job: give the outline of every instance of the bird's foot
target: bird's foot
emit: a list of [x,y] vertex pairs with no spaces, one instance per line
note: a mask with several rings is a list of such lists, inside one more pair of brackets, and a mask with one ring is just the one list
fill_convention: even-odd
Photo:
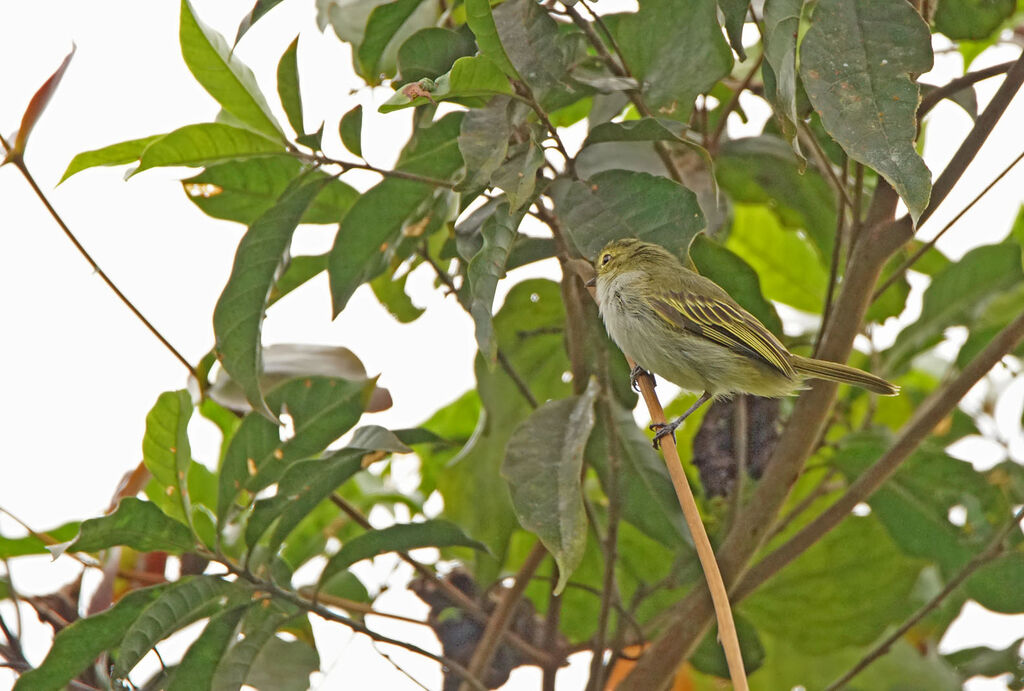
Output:
[[682,421],[682,419],[677,419],[671,423],[652,423],[648,428],[656,432],[654,437],[652,443],[654,449],[659,449],[662,439],[667,436],[671,436],[674,444],[676,443],[675,431]]
[[638,381],[639,377],[646,375],[650,378],[652,385],[656,387],[656,379],[652,373],[644,369],[639,365],[635,365],[630,373],[630,380],[631,388],[639,393],[640,390]]

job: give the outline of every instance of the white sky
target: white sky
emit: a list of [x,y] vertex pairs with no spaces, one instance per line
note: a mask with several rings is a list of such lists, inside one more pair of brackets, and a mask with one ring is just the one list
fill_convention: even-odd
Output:
[[[177,182],[187,170],[154,170],[122,182],[123,168],[92,169],[53,189],[71,158],[81,151],[212,119],[219,108],[187,72],[177,45],[178,2],[143,3],[120,0],[97,3],[45,0],[27,3],[4,0],[0,16],[0,129],[5,135],[16,129],[26,103],[75,42],[79,48],[54,100],[32,135],[26,158],[31,171],[81,241],[126,294],[191,362],[199,359],[213,344],[211,311],[229,273],[242,225],[208,218],[187,201]],[[145,415],[160,392],[183,387],[186,372],[107,289],[61,233],[12,165],[0,168],[0,229],[6,248],[0,257],[0,294],[4,295],[5,325],[0,351],[7,381],[0,408],[4,441],[0,505],[39,530],[102,513],[122,474],[139,463]],[[414,425],[471,386],[475,346],[471,322],[454,301],[431,289],[429,275],[421,270],[410,279],[410,290],[430,314],[411,325],[398,325],[363,287],[342,315],[332,323],[326,279],[319,276],[270,311],[263,341],[343,345],[352,349],[394,394],[395,408],[365,421],[396,427]],[[299,53],[307,129],[326,119],[327,152],[341,153],[335,126],[341,114],[361,102],[365,112],[364,152],[371,163],[388,167],[408,135],[409,112],[379,116],[375,108],[392,93],[387,87],[350,93],[359,83],[352,74],[347,46],[316,28],[313,2],[284,2],[251,30],[236,52],[253,69],[284,124],[273,81],[278,58],[297,33],[303,32]],[[1024,148],[1024,99],[1019,96],[975,164],[922,234],[933,233]],[[314,679],[319,688],[334,688],[355,671],[395,689],[416,688],[365,643],[333,626],[318,630],[324,675]],[[939,243],[952,256],[1005,236],[1022,198],[1024,166],[1012,174]],[[1024,631],[1024,619],[972,612],[948,634],[944,649],[976,644],[1004,646]],[[942,105],[929,126],[926,159],[934,172],[949,158],[970,122],[957,107]],[[66,557],[52,564],[45,558],[15,561],[14,582],[25,593],[47,593],[74,577],[77,566]],[[195,0],[200,18],[230,38],[253,0]],[[295,254],[322,252],[332,244],[334,226],[307,226],[296,235]],[[371,619],[371,626],[436,650],[432,635],[414,627]],[[440,686],[435,667],[399,650],[394,658],[429,687]],[[383,608],[423,617],[426,609],[415,598],[391,592],[378,601]],[[215,436],[197,419],[195,456],[208,462],[213,460]],[[997,412],[1004,426],[1020,419],[1019,385]],[[368,582],[383,581],[396,562],[384,556],[364,568]],[[540,672],[530,667],[516,672],[508,688],[537,689]],[[560,675],[560,689],[581,688],[585,659]],[[959,57],[943,56],[934,84],[960,72]],[[29,641],[48,641],[48,632],[27,615]],[[961,457],[992,452],[986,441],[967,441]],[[975,67],[1013,58],[1014,50],[981,57]],[[379,179],[370,173],[345,178],[362,189]],[[19,534],[11,520],[0,517],[5,535]],[[46,647],[30,645],[30,659],[38,663]],[[978,682],[971,689],[1005,688],[999,681]],[[517,271],[517,276],[544,274],[550,266]],[[986,101],[999,79],[978,89]],[[0,688],[12,678],[0,669]],[[408,578],[407,568],[398,565],[398,578]]]

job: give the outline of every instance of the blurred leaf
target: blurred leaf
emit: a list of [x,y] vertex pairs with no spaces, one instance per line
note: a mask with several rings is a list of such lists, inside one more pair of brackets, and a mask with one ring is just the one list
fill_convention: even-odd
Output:
[[304,127],[302,102],[297,59],[298,35],[282,56],[277,66],[277,86],[280,99],[290,124],[297,135],[301,135],[305,132]]
[[459,183],[459,189],[470,190],[487,186],[490,182],[491,176],[505,160],[512,131],[512,109],[520,109],[512,99],[504,96],[496,96],[484,107],[469,110],[463,119],[458,140],[459,148],[467,169],[466,177]]
[[734,207],[733,225],[724,247],[735,253],[752,267],[759,276],[764,297],[770,300],[776,300],[813,314],[819,313],[822,308],[828,281],[828,276],[817,254],[807,241],[794,232],[783,229],[767,206],[738,205]]
[[802,172],[791,149],[781,140],[768,134],[724,142],[716,161],[715,172],[718,182],[734,202],[766,204],[786,228],[802,229],[813,241],[818,251],[819,260],[826,267],[830,262],[837,223],[835,195],[821,174],[812,168]]
[[665,118],[645,117],[635,120],[627,120],[620,122],[607,122],[599,124],[592,128],[584,142],[583,147],[593,144],[614,141],[670,141],[694,145],[685,136],[687,129],[686,125],[678,121]]
[[800,76],[808,95],[826,130],[852,158],[873,168],[889,182],[907,205],[913,219],[917,219],[927,206],[931,185],[931,174],[914,148],[917,131],[916,112],[919,96],[917,86],[912,80],[932,67],[933,58],[928,28],[915,9],[901,0],[880,0],[864,3],[851,3],[844,0],[819,0],[810,15],[810,25],[800,45]]
[[116,143],[102,148],[77,154],[69,164],[58,184],[75,174],[91,167],[120,165],[134,162],[140,158],[143,152],[150,144],[165,135],[155,135],[147,137]]
[[188,691],[210,688],[217,666],[228,647],[236,639],[240,621],[248,609],[242,605],[212,616],[199,637],[191,644],[179,663],[174,669],[166,691]]
[[41,86],[32,97],[24,113],[18,130],[11,145],[11,149],[0,163],[1,166],[14,158],[23,158],[29,137],[36,124],[48,105],[69,66],[77,48],[73,45],[71,50],[56,70]]
[[[274,206],[290,185],[303,172],[303,166],[294,157],[272,156],[225,162],[210,166],[200,173],[182,181],[183,188],[190,201],[211,217],[235,221],[249,225]],[[334,224],[339,222],[360,195],[355,189],[338,179],[331,179],[323,171],[309,171],[305,179],[326,182],[302,216],[300,223]]]
[[1024,590],[1021,586],[1024,581],[1024,553],[1019,548],[1015,551],[1005,554],[979,568],[968,580],[965,587],[968,596],[987,609],[998,613],[1019,615],[1024,609]]
[[361,139],[362,133],[362,105],[357,105],[346,113],[342,118],[339,125],[339,133],[343,144],[347,150],[357,156],[362,157]]
[[262,369],[262,345],[261,338],[263,319],[271,289],[295,230],[307,208],[323,187],[324,180],[295,184],[283,194],[275,205],[252,223],[239,244],[231,274],[215,308],[213,318],[218,358],[226,371],[241,386],[254,409],[272,419],[276,419],[265,403],[260,384]]
[[709,278],[726,290],[733,299],[752,314],[774,334],[781,337],[783,333],[782,324],[773,304],[762,295],[758,273],[737,254],[707,238],[704,234],[699,234],[694,240],[689,249],[689,254],[699,273]]
[[476,51],[476,44],[467,32],[454,31],[439,27],[427,27],[418,31],[403,42],[398,51],[397,60],[400,79],[405,83],[416,82],[424,78],[435,79],[450,70],[456,59],[474,55]]
[[139,161],[139,165],[130,175],[134,175],[151,168],[169,166],[203,167],[234,160],[269,156],[286,155],[282,144],[250,130],[215,122],[188,125],[155,139],[144,150]]
[[101,613],[73,622],[58,633],[45,659],[39,666],[24,673],[16,680],[14,687],[15,691],[58,691],[65,688],[79,673],[90,665],[104,652],[116,648],[129,629],[150,605],[168,591],[172,586],[167,583],[151,587],[128,592],[109,609]]
[[126,630],[114,656],[112,675],[123,679],[153,647],[157,643],[173,633],[198,620],[213,615],[224,608],[250,600],[249,592],[240,586],[216,576],[185,577],[171,584],[160,592],[158,597],[147,605]]
[[396,433],[377,425],[366,425],[356,429],[351,440],[346,448],[373,451],[385,451],[389,453],[411,453],[412,449],[407,446]]
[[514,508],[523,527],[537,534],[558,565],[559,578],[553,593],[559,594],[582,559],[587,536],[587,518],[584,508],[581,482],[584,450],[595,420],[594,405],[599,390],[596,379],[592,378],[582,395],[545,403],[517,427],[509,440],[501,472],[509,485]]
[[610,241],[626,237],[635,237],[660,244],[682,258],[696,233],[704,227],[704,217],[693,192],[665,178],[622,170],[610,170],[596,174],[586,183],[560,178],[549,187],[560,223],[583,257],[591,259]]
[[489,362],[494,362],[497,355],[497,343],[493,336],[492,309],[495,292],[499,280],[504,277],[506,263],[522,214],[510,215],[507,204],[500,204],[484,223],[482,229],[483,244],[479,252],[470,260],[466,272],[472,297],[469,309],[474,321],[476,337],[480,352]]
[[146,429],[143,441],[143,461],[155,480],[162,485],[173,509],[172,517],[190,524],[191,508],[186,477],[192,462],[187,427],[193,411],[193,405],[189,393],[185,390],[162,393],[146,418]]
[[51,553],[56,557],[66,552],[97,552],[114,546],[123,545],[141,552],[158,551],[180,554],[195,549],[195,542],[189,530],[181,523],[169,517],[153,504],[133,497],[124,497],[113,514],[84,521],[77,536],[72,542],[51,548]]
[[[882,294],[872,301],[865,316],[865,321],[883,323],[887,318],[900,315],[904,311],[910,292],[910,284],[904,271]],[[900,270],[904,262],[904,257],[898,252],[887,260],[883,267],[878,283],[889,280],[896,271]]]
[[513,79],[519,79],[520,77],[507,54],[498,35],[489,0],[465,0],[466,22],[475,36],[481,54],[489,58],[498,68],[501,72]]
[[402,323],[410,323],[416,320],[425,312],[424,308],[417,307],[412,301],[405,289],[408,273],[403,274],[398,280],[385,273],[378,276],[370,281],[370,287],[378,300],[396,320]]
[[512,89],[507,77],[501,72],[493,61],[484,56],[460,57],[454,62],[450,71],[438,77],[436,81],[426,79],[404,86],[378,108],[379,112],[386,113],[405,108],[419,106],[446,100],[454,100],[478,97],[488,97],[497,94],[511,94]]
[[237,58],[223,37],[198,19],[189,0],[182,0],[179,37],[183,57],[187,66],[201,86],[229,113],[250,128],[277,142],[280,148],[284,136],[259,88],[252,71]]
[[[729,680],[730,674],[725,655],[718,637],[718,628],[715,624],[702,639],[689,660],[693,667],[701,672]],[[745,671],[749,675],[757,671],[764,663],[766,654],[756,629],[744,616],[734,615],[737,636]]]
[[[976,121],[978,114],[978,109],[977,94],[973,86],[968,86],[945,96],[949,101],[958,105],[969,115],[972,121]],[[935,85],[919,82],[922,98],[926,97],[932,92],[939,88]]]
[[762,633],[782,638],[805,654],[824,654],[852,645],[867,645],[883,633],[888,626],[901,620],[911,612],[913,606],[908,598],[924,562],[905,557],[896,547],[877,520],[851,516],[806,551],[791,564],[764,584],[743,603],[742,611]]
[[394,551],[406,551],[426,547],[464,546],[479,550],[486,550],[485,546],[479,542],[468,537],[458,525],[447,521],[435,519],[417,523],[397,524],[384,528],[366,532],[346,542],[337,553],[330,557],[321,574],[319,583],[327,583],[333,576],[359,561]]
[[638,12],[605,16],[605,22],[611,21],[611,30],[633,75],[643,82],[643,94],[648,105],[659,115],[685,122],[690,117],[696,95],[707,92],[719,79],[729,74],[733,64],[732,54],[724,39],[717,17],[717,7],[714,0],[652,0],[643,4]]
[[[77,520],[60,525],[48,531],[37,531],[38,536],[30,534],[19,538],[10,538],[0,535],[0,559],[5,559],[36,554],[40,555],[48,554],[48,545],[56,544],[74,539],[78,532],[81,524]],[[47,538],[53,542],[44,541],[43,537]]]
[[507,261],[506,266],[509,270],[535,262],[554,257],[557,252],[553,238],[546,238],[532,237],[521,234],[517,234]]
[[775,115],[786,138],[798,153],[799,145],[796,140],[797,106],[797,40],[803,0],[766,0],[763,10],[764,36],[764,64],[762,69],[765,85],[765,96],[771,104]]
[[1015,0],[943,0],[936,5],[933,21],[935,30],[954,40],[971,39],[976,40],[988,38],[999,29],[1003,21],[1011,17],[1017,7]]
[[746,54],[743,46],[742,37],[744,24],[748,13],[749,0],[717,0],[719,9],[722,13],[724,18],[724,26],[731,46],[741,60],[746,60]]
[[[1024,302],[1024,283],[1020,283],[987,301],[974,321],[967,338],[956,356],[956,366],[962,369],[988,345],[996,335],[1020,314],[1020,307]],[[1019,357],[1024,354],[1024,343],[1011,352]]]
[[[397,178],[387,178],[361,195],[343,219],[328,261],[328,267],[334,316],[340,313],[357,287],[382,272],[386,265],[383,251],[399,240],[404,224],[419,207],[432,196],[434,189],[430,184]],[[447,180],[462,166],[462,158],[458,150],[457,139],[462,117],[462,113],[451,113],[428,127],[417,129],[400,156],[397,169],[410,173]]]
[[276,636],[270,636],[256,657],[246,677],[245,684],[258,689],[272,689],[276,691],[306,691],[310,686],[310,675],[320,670],[320,658],[315,647],[302,640],[294,640],[286,641]]
[[494,186],[503,190],[513,212],[525,212],[524,206],[531,202],[535,196],[539,169],[546,163],[543,147],[531,138],[526,141],[513,147],[509,153],[509,158],[496,169],[491,176],[491,181]]
[[403,26],[423,3],[423,0],[395,0],[377,6],[372,10],[367,21],[363,38],[355,54],[356,71],[370,86],[379,84],[382,71],[387,76],[393,76],[393,65],[382,65],[383,54],[388,46],[402,30]]
[[248,414],[230,443],[221,469],[217,508],[218,521],[222,524],[241,488],[254,493],[280,480],[295,462],[313,457],[355,425],[362,413],[374,382],[366,380],[357,381],[317,376],[295,378],[274,388],[267,396],[267,403],[276,414],[286,412],[291,416],[294,433],[288,441],[281,442],[277,425],[255,413]]
[[[257,661],[273,640],[278,640],[274,634],[290,619],[295,616],[297,609],[294,605],[276,600],[268,602],[265,606],[255,606],[246,608],[241,630],[242,637],[235,640],[217,666],[210,687],[211,691],[237,691],[249,681]],[[308,674],[314,670],[310,669],[306,677],[293,680],[302,682],[304,688],[309,685]]]
[[281,2],[281,0],[257,0],[250,12],[245,15],[241,21],[238,28],[235,40],[236,45],[240,41],[243,35],[260,19],[275,6]]
[[960,260],[934,276],[924,294],[921,316],[901,332],[893,346],[883,354],[889,372],[899,372],[908,366],[912,358],[940,341],[946,328],[962,324],[973,326],[974,319],[989,301],[1024,280],[1018,248],[1012,244],[1005,243],[978,247],[968,252]]
[[[277,280],[268,299],[268,307],[286,295],[326,270],[327,264],[327,253],[318,255],[303,255],[291,257],[285,270]],[[264,349],[264,371],[266,374],[266,349]]]
[[1009,237],[1016,243],[1021,250],[1021,255],[1022,265],[1024,265],[1024,204],[1022,204],[1011,228]]
[[954,667],[963,679],[968,679],[976,676],[993,677],[1003,677],[1008,674],[1012,676],[1007,685],[1009,689],[1020,688],[1024,683],[1024,672],[1020,664],[1020,649],[1024,641],[1024,636],[1013,642],[1006,648],[999,650],[986,647],[974,647],[961,650],[945,655],[946,661]]

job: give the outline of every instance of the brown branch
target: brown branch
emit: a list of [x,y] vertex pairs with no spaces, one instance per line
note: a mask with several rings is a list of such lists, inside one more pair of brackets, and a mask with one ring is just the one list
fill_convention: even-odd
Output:
[[1014,529],[1019,529],[1020,523],[1024,516],[1023,506],[1002,529],[998,531],[985,549],[970,560],[945,586],[942,590],[912,615],[889,636],[881,642],[838,679],[827,687],[825,691],[837,691],[845,685],[876,660],[886,654],[892,646],[915,625],[943,602],[972,574],[979,568],[996,558],[1004,548],[1004,542]]
[[1015,64],[1013,60],[968,73],[952,80],[946,84],[938,87],[923,96],[918,108],[917,115],[919,120],[943,99],[986,79],[1006,73]]
[[[551,650],[556,647],[560,630],[561,596],[554,593],[558,580],[553,578],[550,582],[549,596],[544,628],[543,641],[545,650]],[[558,669],[558,665],[545,665],[543,668],[542,691],[556,691],[556,682]]]
[[840,498],[785,543],[773,551],[749,571],[733,590],[733,597],[740,599],[748,595],[762,583],[796,558],[847,517],[856,505],[864,501],[886,481],[898,467],[954,408],[968,391],[1009,352],[1024,339],[1024,311],[999,333],[962,371],[959,375],[942,386],[923,403],[912,418],[904,426],[899,436],[886,453],[854,482]]
[[[21,155],[15,153],[8,159],[21,173],[56,223],[73,245],[85,259],[100,278],[145,326],[191,374],[202,387],[203,385],[196,370],[191,364],[161,333],[141,312],[102,269],[95,260],[80,242],[51,203],[29,171]],[[8,143],[0,135],[0,142],[6,150],[11,151]]]
[[735,91],[726,105],[714,130],[708,139],[706,147],[711,152],[716,151],[719,142],[726,129],[728,117],[735,109],[738,105],[741,94],[750,86],[752,80],[759,70],[764,57],[763,51],[756,59],[751,69]]
[[470,680],[474,678],[484,678],[499,645],[501,639],[508,627],[513,613],[521,598],[525,589],[537,568],[548,553],[542,543],[538,540],[517,573],[513,585],[505,591],[488,622],[475,648],[468,667],[469,676],[464,679],[459,691],[467,691]]
[[[846,197],[842,195],[837,195],[837,209],[836,226],[830,263],[829,280],[823,307],[822,325],[827,324],[832,316],[833,301],[837,284],[844,233],[845,229]],[[844,185],[847,179],[849,159],[844,158],[842,181]],[[816,336],[814,351],[816,353],[820,343],[821,331]],[[851,213],[857,215],[857,210],[850,207]],[[856,194],[853,201],[851,202],[856,203]]]

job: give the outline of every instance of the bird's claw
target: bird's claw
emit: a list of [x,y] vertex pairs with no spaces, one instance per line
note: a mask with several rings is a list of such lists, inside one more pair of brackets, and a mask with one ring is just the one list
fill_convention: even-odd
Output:
[[632,390],[639,392],[640,389],[638,381],[639,377],[645,375],[649,377],[653,386],[656,386],[656,380],[653,373],[645,370],[639,365],[635,365],[630,372],[630,382]]
[[653,423],[649,425],[649,429],[656,432],[652,442],[653,448],[657,450],[660,446],[661,440],[667,436],[671,436],[674,444],[677,442],[675,432],[680,422],[677,421],[672,423]]

